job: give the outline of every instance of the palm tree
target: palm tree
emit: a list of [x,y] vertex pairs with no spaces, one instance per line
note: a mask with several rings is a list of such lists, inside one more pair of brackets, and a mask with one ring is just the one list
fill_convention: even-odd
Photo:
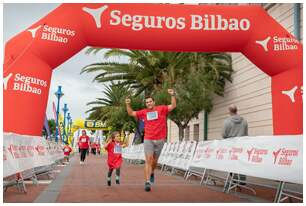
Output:
[[223,96],[224,89],[226,80],[227,81],[232,81],[231,76],[233,72],[232,65],[232,59],[230,54],[224,53],[192,53],[191,56],[191,65],[192,65],[190,69],[191,73],[198,72],[202,73],[201,76],[207,78],[205,82],[206,82],[206,88],[209,89],[219,96]]
[[[176,52],[142,51],[115,49],[111,49],[105,53],[104,58],[117,57],[124,57],[130,60],[126,63],[121,63],[114,61],[110,62],[94,63],[83,68],[81,73],[86,72],[96,72],[100,73],[93,80],[103,83],[116,80],[120,80],[119,85],[128,85],[137,92],[134,92],[136,96],[144,91],[145,95],[152,94],[157,96],[157,103],[169,104],[169,99],[166,93],[166,88],[172,87],[176,89],[178,94],[178,108],[169,115],[170,119],[176,123],[180,131],[180,140],[185,136],[183,132],[191,119],[197,116],[200,112],[204,110],[208,112],[212,110],[212,102],[213,94],[223,95],[226,80],[231,82],[232,66],[231,55],[224,53],[206,53],[188,52],[190,53]],[[87,53],[96,53],[102,49],[97,48],[90,48]]]
[[[232,60],[230,55],[225,53],[189,53],[190,66],[184,70],[184,75],[176,75],[176,89],[178,96],[178,100],[177,109],[170,113],[169,118],[179,127],[179,139],[182,140],[184,136],[184,130],[188,125],[191,119],[197,118],[199,113],[203,110],[208,113],[212,110],[213,106],[212,103],[214,94],[223,96],[225,84],[226,80],[231,82],[232,66]],[[159,98],[162,103],[166,103],[164,96],[163,98]]]
[[[114,130],[119,131],[123,130],[132,132],[136,125],[136,121],[132,118],[127,115],[124,105],[124,101],[125,97],[131,95],[131,92],[128,86],[122,85],[119,81],[117,85],[112,81],[111,84],[106,87],[103,93],[104,98],[98,98],[94,101],[87,103],[87,105],[94,105],[93,107],[85,112],[90,113],[88,119],[95,120],[100,120],[104,122]],[[134,105],[132,106],[139,108],[141,103],[139,98],[137,99],[133,98]]]
[[[160,89],[165,81],[168,81],[170,85],[174,85],[175,83],[176,74],[183,73],[180,71],[188,65],[188,53],[176,52],[141,51],[133,50],[111,49],[104,54],[104,58],[117,57],[127,57],[130,61],[127,63],[109,62],[95,63],[87,66],[82,69],[81,73],[88,72],[101,72],[93,80],[102,83],[116,80],[120,80],[120,84],[125,85],[130,85],[130,87],[136,90],[136,96],[143,92],[147,95],[152,93],[152,92]],[[96,53],[102,49],[96,48],[92,48],[86,52],[89,53]]]
[[105,97],[103,98],[98,98],[94,101],[87,103],[87,105],[96,105],[89,109],[89,110],[85,112],[90,112],[89,119],[100,120],[107,123],[107,125],[112,126],[109,124],[113,124],[110,121],[110,120],[114,112],[115,111],[120,109],[121,108],[123,99],[122,98],[126,96],[129,92],[129,88],[125,86],[120,85],[116,85],[113,81],[108,87],[107,85],[104,92],[103,90],[103,93]]

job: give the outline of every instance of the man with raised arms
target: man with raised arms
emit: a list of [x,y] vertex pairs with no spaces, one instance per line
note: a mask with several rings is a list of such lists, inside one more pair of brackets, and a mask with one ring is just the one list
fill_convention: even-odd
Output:
[[154,182],[154,170],[156,166],[167,135],[167,114],[171,111],[176,108],[176,100],[175,93],[173,89],[168,89],[168,92],[171,96],[171,105],[162,105],[156,106],[154,100],[151,96],[145,98],[146,108],[138,111],[133,111],[130,105],[131,101],[129,98],[126,98],[126,105],[127,111],[129,115],[135,117],[144,121],[144,129],[145,133],[144,140],[145,165],[145,191],[149,192],[151,190],[151,186]]

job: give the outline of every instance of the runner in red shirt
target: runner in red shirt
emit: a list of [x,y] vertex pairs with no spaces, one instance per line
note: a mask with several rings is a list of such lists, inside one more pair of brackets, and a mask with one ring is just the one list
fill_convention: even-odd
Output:
[[79,137],[79,139],[78,144],[81,152],[80,159],[80,164],[84,164],[85,158],[86,158],[86,154],[89,148],[90,143],[90,139],[86,134],[86,130],[82,130],[82,136]]
[[122,147],[127,145],[120,141],[120,133],[116,131],[112,133],[110,138],[104,147],[105,149],[108,153],[108,158],[107,162],[109,169],[107,178],[107,182],[108,186],[111,186],[111,178],[113,170],[116,169],[116,174],[115,178],[116,180],[116,184],[120,184],[120,169],[122,162]]
[[151,186],[154,182],[154,170],[156,167],[159,156],[163,147],[163,145],[167,136],[167,114],[171,111],[176,108],[176,102],[175,93],[173,89],[168,89],[168,92],[171,96],[171,105],[165,105],[155,106],[155,103],[153,97],[146,97],[146,107],[148,108],[138,111],[133,111],[130,105],[131,101],[129,98],[126,98],[126,105],[127,111],[129,115],[135,117],[144,121],[144,129],[145,133],[144,140],[144,149],[146,162],[145,165],[145,179],[146,177],[145,190],[147,192],[151,190]]
[[72,153],[72,148],[67,144],[66,144],[63,149],[64,153],[64,159],[68,162],[69,162],[69,158],[71,151]]

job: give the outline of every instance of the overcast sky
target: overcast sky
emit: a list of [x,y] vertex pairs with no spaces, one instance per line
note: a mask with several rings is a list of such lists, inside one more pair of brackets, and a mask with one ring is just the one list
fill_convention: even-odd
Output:
[[[49,92],[49,96],[47,110],[47,115],[49,119],[54,117],[52,109],[52,103],[57,101],[54,94],[57,90],[58,85],[61,85],[64,95],[61,99],[61,109],[66,102],[73,120],[80,117],[85,118],[89,115],[84,112],[91,107],[86,106],[86,102],[94,101],[96,97],[102,96],[103,85],[91,82],[96,74],[80,74],[81,68],[92,63],[101,61],[101,55],[84,55],[86,48],[77,54],[61,65],[57,68],[53,70],[52,78]],[[22,4],[20,3],[5,3],[3,9],[3,35],[4,44],[10,39],[46,15],[61,4],[57,4],[43,3],[45,4],[33,3]]]

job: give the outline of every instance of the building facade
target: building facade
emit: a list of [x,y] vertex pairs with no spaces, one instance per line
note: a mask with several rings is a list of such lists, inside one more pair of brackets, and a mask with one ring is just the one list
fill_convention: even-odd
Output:
[[[228,105],[235,104],[238,108],[238,113],[248,121],[249,125],[249,136],[269,135],[273,135],[272,110],[271,83],[271,78],[257,67],[244,56],[240,53],[231,53],[234,72],[232,76],[232,83],[227,82],[225,88],[224,97],[215,96],[213,102],[213,110],[209,113],[207,121],[208,126],[207,137],[208,140],[218,139],[222,139],[221,134],[224,120],[228,117]],[[291,33],[302,41],[303,19],[302,10],[303,12],[303,4],[261,4],[273,18]],[[205,120],[203,111],[198,115],[198,119],[191,120],[188,126],[185,130],[184,139],[189,140],[204,140],[204,124]],[[168,141],[174,142],[179,140],[179,136],[178,127],[168,119]]]

